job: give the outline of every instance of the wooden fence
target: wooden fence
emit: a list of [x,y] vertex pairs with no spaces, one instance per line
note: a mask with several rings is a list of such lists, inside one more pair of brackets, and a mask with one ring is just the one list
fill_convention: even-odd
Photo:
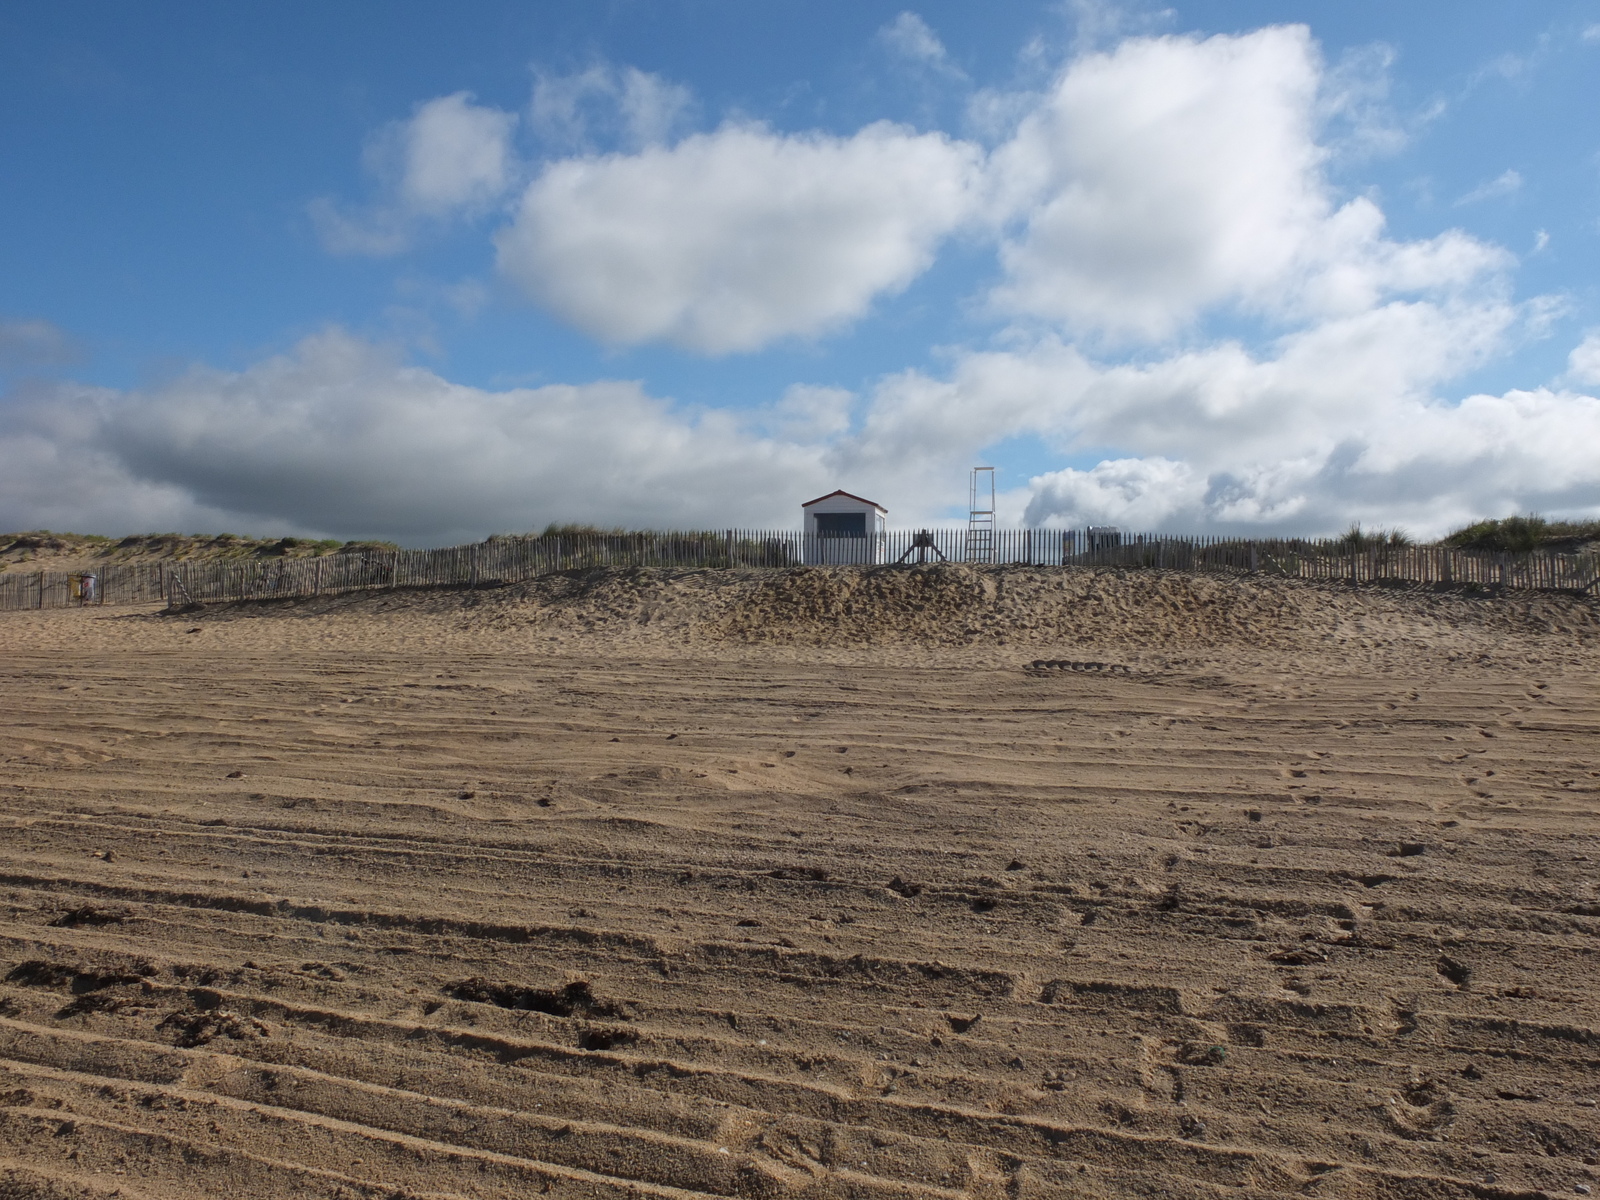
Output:
[[89,603],[118,605],[205,602],[304,597],[376,589],[493,586],[518,582],[553,572],[595,567],[776,568],[803,565],[875,565],[946,560],[990,565],[1026,564],[1215,572],[1368,583],[1380,581],[1593,592],[1600,583],[1600,557],[1589,555],[1479,553],[1438,546],[1352,546],[1341,541],[1190,538],[1067,530],[997,530],[979,546],[970,545],[965,528],[896,531],[869,537],[819,538],[792,532],[730,530],[718,533],[583,534],[554,537],[497,537],[477,544],[439,549],[335,554],[312,558],[204,559],[161,564],[109,565],[96,571],[92,594],[85,594],[79,574],[16,571],[0,574],[0,609],[57,608]]
[[82,573],[34,572],[9,571],[0,574],[0,610],[53,608],[75,606],[85,602],[120,605],[151,604],[166,600],[168,591],[168,564],[112,564],[94,569],[93,600],[87,600],[83,593]]

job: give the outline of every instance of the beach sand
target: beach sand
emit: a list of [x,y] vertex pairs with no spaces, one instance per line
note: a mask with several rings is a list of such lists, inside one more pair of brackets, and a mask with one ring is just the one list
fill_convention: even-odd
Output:
[[1576,597],[1483,595],[1068,569],[586,573],[478,592],[389,593],[170,614],[111,609],[0,613],[0,1197],[1123,1197],[1127,1196],[1518,1197],[1600,1188],[1600,601]]

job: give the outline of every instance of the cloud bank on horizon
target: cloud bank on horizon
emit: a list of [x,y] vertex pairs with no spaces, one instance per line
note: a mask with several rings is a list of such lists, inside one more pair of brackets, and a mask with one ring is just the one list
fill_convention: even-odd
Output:
[[[1360,521],[1432,535],[1476,517],[1522,511],[1600,515],[1600,331],[1573,348],[1564,375],[1495,394],[1452,394],[1452,384],[1545,335],[1565,298],[1517,293],[1518,257],[1456,227],[1408,238],[1391,233],[1378,200],[1332,184],[1329,163],[1349,145],[1398,147],[1405,136],[1350,99],[1348,74],[1329,67],[1307,27],[1279,25],[1231,35],[1139,35],[1072,53],[1039,85],[1003,93],[973,88],[926,20],[907,11],[879,32],[883,51],[971,97],[964,126],[950,131],[876,120],[848,133],[782,129],[743,114],[693,129],[696,100],[685,86],[625,66],[538,77],[525,112],[507,112],[462,91],[419,101],[409,116],[374,131],[364,154],[375,192],[366,204],[314,199],[308,211],[329,254],[399,259],[441,226],[469,224],[491,245],[495,286],[609,348],[648,347],[725,362],[857,329],[953,255],[984,258],[982,282],[950,301],[968,314],[972,336],[936,358],[842,388],[801,380],[761,405],[684,406],[639,380],[596,379],[498,390],[455,383],[390,345],[332,326],[242,370],[195,366],[159,384],[120,390],[63,382],[18,384],[0,416],[0,522],[14,527],[280,529],[439,543],[562,520],[661,527],[793,524],[799,500],[841,485],[885,500],[896,524],[940,519],[964,468],[993,448],[1032,438],[1059,462],[1007,490],[1005,518],[1048,527],[1098,523],[1181,532],[1323,533]],[[71,339],[37,319],[0,326],[0,366],[61,355]],[[1488,202],[1523,185],[1509,170],[1459,202]],[[539,138],[543,156],[520,152],[522,136]]]

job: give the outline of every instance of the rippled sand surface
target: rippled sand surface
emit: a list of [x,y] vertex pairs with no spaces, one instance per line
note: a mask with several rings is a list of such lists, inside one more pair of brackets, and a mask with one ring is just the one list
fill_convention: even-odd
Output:
[[1600,829],[1600,650],[1594,601],[1506,599],[1055,571],[920,573],[817,572],[778,577],[599,574],[486,593],[397,595],[164,616],[112,610],[0,614],[0,1195],[57,1197],[1128,1196],[1517,1197],[1600,1187]]

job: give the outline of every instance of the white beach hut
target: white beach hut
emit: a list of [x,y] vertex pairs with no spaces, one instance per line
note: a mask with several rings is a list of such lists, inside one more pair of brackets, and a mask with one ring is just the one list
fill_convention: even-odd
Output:
[[874,502],[842,490],[835,491],[803,503],[804,562],[811,565],[828,564],[875,564],[883,561],[887,510]]

